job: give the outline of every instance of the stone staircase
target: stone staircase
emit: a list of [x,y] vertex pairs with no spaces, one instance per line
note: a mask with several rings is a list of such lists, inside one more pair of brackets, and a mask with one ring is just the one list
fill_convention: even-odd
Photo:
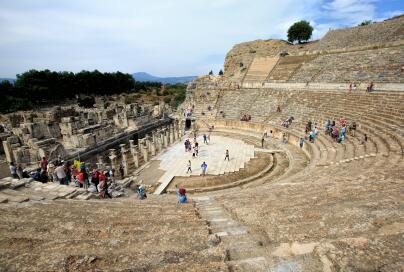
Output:
[[277,64],[279,60],[279,57],[256,57],[252,62],[247,72],[244,77],[243,82],[254,82],[258,81],[259,82],[263,82],[268,76]]
[[267,253],[262,241],[266,238],[259,235],[251,233],[246,226],[234,219],[232,217],[225,209],[212,198],[207,196],[202,197],[194,197],[191,199],[195,200],[199,215],[205,220],[206,220],[210,228],[210,233],[220,238],[225,249],[226,253],[226,262],[230,271],[268,271],[268,263],[266,259]]

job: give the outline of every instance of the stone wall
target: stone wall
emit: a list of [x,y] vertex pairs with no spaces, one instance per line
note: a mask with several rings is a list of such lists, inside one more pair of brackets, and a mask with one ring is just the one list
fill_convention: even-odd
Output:
[[321,39],[316,48],[318,50],[325,50],[359,46],[383,44],[389,42],[399,41],[404,39],[404,15],[382,22],[368,25],[343,29],[331,30]]

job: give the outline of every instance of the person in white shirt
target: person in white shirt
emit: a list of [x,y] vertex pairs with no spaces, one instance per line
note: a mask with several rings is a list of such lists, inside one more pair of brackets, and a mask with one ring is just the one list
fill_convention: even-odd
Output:
[[66,174],[64,165],[58,165],[60,166],[56,167],[55,172],[57,178],[61,185],[65,185],[67,183],[66,180]]

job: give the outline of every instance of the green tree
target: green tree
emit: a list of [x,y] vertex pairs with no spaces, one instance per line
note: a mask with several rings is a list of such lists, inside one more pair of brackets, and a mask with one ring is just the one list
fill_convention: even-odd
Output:
[[223,73],[222,69],[221,69],[218,74],[221,76],[223,76],[224,73]]
[[209,73],[209,75],[213,75],[213,71],[211,70]]
[[300,21],[295,23],[289,28],[288,33],[288,41],[293,43],[294,41],[298,41],[299,45],[302,41],[306,41],[310,39],[312,35],[313,29],[313,28],[308,21],[302,20]]
[[357,26],[364,26],[372,24],[372,20],[366,20],[364,21],[360,24]]

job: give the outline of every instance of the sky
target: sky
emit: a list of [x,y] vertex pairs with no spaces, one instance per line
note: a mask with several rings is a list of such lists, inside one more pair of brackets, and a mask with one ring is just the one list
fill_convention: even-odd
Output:
[[404,13],[404,0],[231,0],[85,0],[0,0],[0,77],[8,77],[15,78],[16,74],[22,73],[30,69],[78,72],[82,70],[98,70],[104,72],[119,71],[129,73],[144,71],[157,76],[182,76],[207,74],[211,69],[216,73],[222,68],[226,54],[235,44],[246,41],[261,39],[286,39],[287,28],[295,22],[303,19],[309,21],[314,28],[313,39],[321,38],[330,28],[338,28],[356,25],[365,20],[379,21]]

